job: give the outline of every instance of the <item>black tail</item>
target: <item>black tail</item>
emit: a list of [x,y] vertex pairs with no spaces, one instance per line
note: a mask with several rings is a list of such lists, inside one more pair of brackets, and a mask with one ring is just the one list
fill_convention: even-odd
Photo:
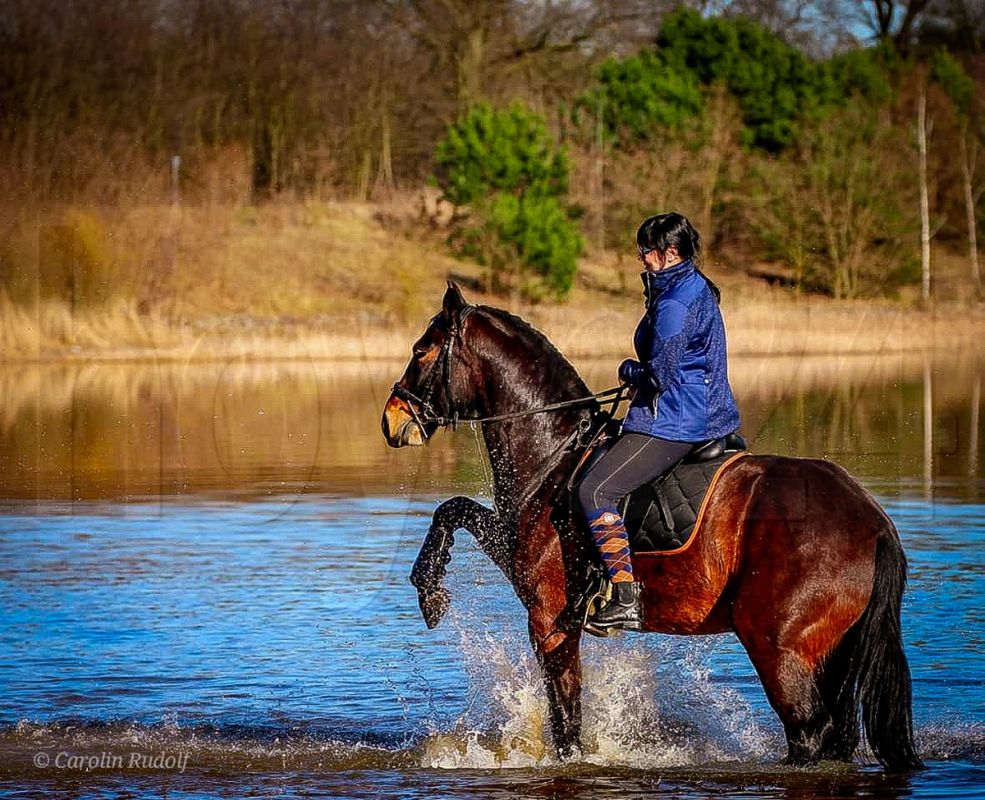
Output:
[[912,726],[912,700],[911,677],[903,647],[900,619],[901,600],[906,581],[906,560],[895,528],[889,523],[889,528],[881,533],[876,546],[874,586],[868,606],[857,624],[858,642],[845,688],[855,692],[862,711],[862,721],[867,740],[878,761],[888,770],[901,771],[920,769],[924,766],[915,749]]

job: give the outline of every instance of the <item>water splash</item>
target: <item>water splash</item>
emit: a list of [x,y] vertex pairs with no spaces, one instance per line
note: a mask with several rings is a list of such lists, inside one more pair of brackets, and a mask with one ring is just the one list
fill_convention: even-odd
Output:
[[547,702],[538,667],[529,646],[515,635],[495,636],[487,627],[474,631],[461,614],[452,614],[450,621],[458,634],[462,656],[469,679],[469,691],[466,710],[457,719],[451,733],[434,733],[424,741],[422,766],[445,769],[529,768],[556,764],[546,728]]
[[713,680],[710,659],[716,646],[710,639],[688,640],[651,636],[628,635],[587,647],[584,667],[586,743],[595,738],[595,751],[590,757],[594,763],[652,769],[737,761],[760,760],[777,751],[774,739],[759,723],[752,708],[734,690]]
[[923,758],[937,760],[963,759],[978,762],[985,761],[985,723],[970,723],[953,720],[945,722],[938,722],[918,727],[915,733],[918,750]]
[[657,698],[660,686],[651,654],[642,648],[632,650],[621,643],[606,642],[611,646],[584,665],[584,740],[586,747],[585,760],[593,764],[627,766],[645,768],[694,763],[696,756],[693,744],[686,739],[675,738],[671,729],[662,719]]
[[[586,639],[583,651],[583,751],[580,760],[587,765],[648,769],[691,766],[725,762],[775,760],[783,750],[782,738],[764,728],[747,702],[734,689],[713,680],[710,659],[716,643],[708,639],[668,641],[667,637],[626,636],[597,643]],[[550,739],[547,702],[539,667],[525,637],[514,631],[496,631],[483,614],[481,597],[472,597],[467,610],[453,610],[449,615],[469,682],[466,708],[449,729],[432,731],[423,744],[422,766],[443,769],[480,769],[557,766]]]

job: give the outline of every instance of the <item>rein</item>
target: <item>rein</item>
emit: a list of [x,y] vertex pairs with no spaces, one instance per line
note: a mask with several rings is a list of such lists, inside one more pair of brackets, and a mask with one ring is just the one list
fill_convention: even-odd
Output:
[[586,404],[590,401],[610,397],[614,399],[628,388],[625,384],[582,397],[538,407],[504,414],[481,417],[463,416],[454,411],[453,417],[443,417],[435,413],[428,399],[421,398],[395,382],[391,393],[411,404],[411,408],[416,423],[420,426],[427,423],[433,423],[440,427],[452,426],[453,431],[459,422],[478,423],[502,421]]
[[535,408],[493,416],[481,417],[456,417],[458,421],[473,422],[490,422],[507,420],[580,405],[584,404],[589,401],[618,395],[625,391],[627,387],[623,384],[587,396],[566,401],[562,401]]
[[[439,366],[444,363],[444,382],[448,405],[452,406],[451,391],[454,343],[461,340],[461,325],[477,307],[471,303],[461,310],[458,323],[451,324],[440,354],[434,361],[425,379],[421,397],[396,382],[392,386],[392,394],[408,403],[414,420],[424,437],[428,436],[424,425],[433,424],[440,428],[450,426],[454,432],[459,422],[479,423],[503,421],[577,406],[608,397],[613,404],[612,413],[622,400],[622,395],[629,387],[625,385],[610,388],[584,397],[552,403],[540,407],[485,417],[462,416],[453,409],[451,418],[438,415],[430,403]],[[589,429],[579,425],[572,440]]]

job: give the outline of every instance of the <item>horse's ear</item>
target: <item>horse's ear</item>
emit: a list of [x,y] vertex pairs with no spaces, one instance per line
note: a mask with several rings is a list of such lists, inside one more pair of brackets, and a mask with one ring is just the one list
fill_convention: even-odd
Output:
[[448,319],[452,320],[456,319],[459,314],[468,304],[458,286],[454,281],[447,280],[447,288],[443,300],[443,311]]

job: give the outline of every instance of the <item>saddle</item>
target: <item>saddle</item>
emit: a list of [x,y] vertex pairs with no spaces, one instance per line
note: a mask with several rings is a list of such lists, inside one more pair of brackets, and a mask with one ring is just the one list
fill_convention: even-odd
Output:
[[[651,482],[642,485],[621,500],[618,507],[624,519],[629,536],[631,553],[673,550],[684,546],[691,537],[703,499],[714,476],[723,463],[736,453],[748,449],[745,440],[739,434],[730,434],[724,437],[696,443],[672,468]],[[583,460],[577,476],[584,475],[591,466],[611,445],[616,438],[612,429],[608,429],[605,436]]]

